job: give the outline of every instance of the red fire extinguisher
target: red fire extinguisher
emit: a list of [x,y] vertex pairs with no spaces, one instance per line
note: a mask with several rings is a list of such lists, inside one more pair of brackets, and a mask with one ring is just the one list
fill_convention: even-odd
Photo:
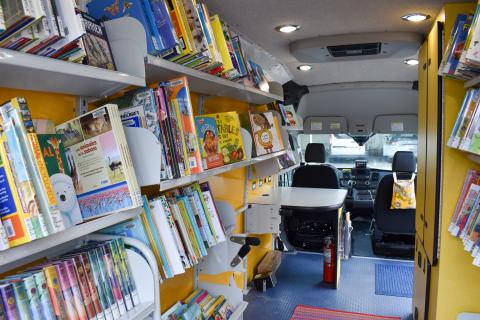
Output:
[[332,283],[335,281],[336,265],[336,254],[335,247],[333,241],[331,237],[327,237],[326,239],[325,237],[323,252],[324,250],[324,260],[323,277],[323,281],[327,283]]

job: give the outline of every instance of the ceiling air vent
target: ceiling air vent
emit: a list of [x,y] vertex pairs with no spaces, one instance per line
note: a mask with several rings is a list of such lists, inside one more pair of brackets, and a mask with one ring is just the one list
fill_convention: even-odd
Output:
[[355,56],[376,55],[381,52],[382,42],[376,42],[375,43],[371,43],[353,44],[343,45],[327,46],[328,51],[332,57],[348,57]]
[[351,61],[375,59],[397,58],[401,61],[408,57],[417,56],[419,47],[423,40],[423,35],[409,32],[380,32],[378,33],[367,33],[343,34],[317,37],[297,40],[289,44],[289,49],[292,54],[299,62],[306,63],[336,62],[341,61]]

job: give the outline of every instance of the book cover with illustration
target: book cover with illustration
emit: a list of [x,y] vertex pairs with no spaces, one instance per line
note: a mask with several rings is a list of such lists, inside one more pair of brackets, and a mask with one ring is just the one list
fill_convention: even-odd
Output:
[[83,220],[74,186],[66,156],[65,149],[61,140],[61,136],[57,134],[39,134],[38,137],[39,142],[42,153],[57,201],[65,226],[68,228],[83,222]]
[[244,148],[239,117],[236,112],[224,112],[211,115],[215,117],[218,133],[220,149],[222,154],[224,163],[228,164],[244,160],[246,159],[246,154]]
[[257,156],[268,154],[280,151],[284,149],[284,147],[280,133],[279,127],[274,115],[272,112],[267,111],[262,113],[251,113],[249,114],[251,126],[252,134],[255,146]]
[[175,113],[178,127],[179,127],[182,138],[183,153],[188,161],[188,168],[186,171],[187,175],[201,173],[203,170],[201,163],[201,158],[194,121],[189,89],[188,82],[186,77],[181,77],[167,82],[161,83],[165,90],[171,113]]
[[135,197],[137,192],[128,180],[128,175],[119,142],[116,138],[115,130],[122,130],[116,126],[112,126],[112,117],[118,116],[118,108],[115,114],[116,105],[108,105],[97,109],[65,123],[57,126],[57,133],[61,135],[65,150],[68,166],[84,220],[90,219],[116,211],[120,211],[134,207],[136,203]]
[[195,119],[196,128],[203,161],[204,169],[209,169],[224,165],[222,154],[219,145],[219,137],[215,118],[211,116],[196,116]]
[[285,105],[279,104],[282,116],[286,126],[293,128],[297,128],[301,125],[296,114],[296,112],[293,105]]

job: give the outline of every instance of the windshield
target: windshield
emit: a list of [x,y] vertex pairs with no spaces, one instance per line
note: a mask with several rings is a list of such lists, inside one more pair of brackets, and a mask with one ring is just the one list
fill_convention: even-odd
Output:
[[338,168],[352,168],[355,164],[355,160],[360,159],[367,160],[368,167],[376,169],[391,170],[392,160],[396,151],[412,151],[417,156],[417,134],[376,134],[369,139],[363,146],[359,146],[349,135],[343,134],[300,134],[298,140],[302,150],[302,155],[304,155],[306,147],[308,143],[322,143],[325,145],[327,156],[326,162],[333,165]]

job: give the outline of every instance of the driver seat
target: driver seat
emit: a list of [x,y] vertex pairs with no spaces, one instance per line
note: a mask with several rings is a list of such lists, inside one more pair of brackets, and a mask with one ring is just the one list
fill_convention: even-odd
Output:
[[[306,148],[305,153],[305,159],[306,165],[298,168],[294,173],[292,181],[292,187],[321,188],[336,189],[340,189],[340,171],[335,167],[325,163],[326,159],[326,153],[324,144],[320,143],[309,143]],[[309,163],[316,163],[314,164],[308,164]]]

